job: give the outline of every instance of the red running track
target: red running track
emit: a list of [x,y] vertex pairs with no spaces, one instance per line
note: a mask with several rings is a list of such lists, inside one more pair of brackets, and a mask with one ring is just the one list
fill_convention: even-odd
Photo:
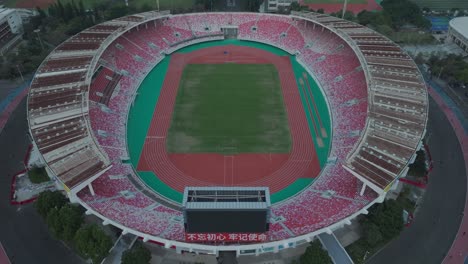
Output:
[[[283,57],[255,48],[228,45],[228,46],[206,48],[186,54],[178,53],[172,55],[168,71],[156,106],[137,169],[139,171],[152,171],[166,184],[178,191],[182,191],[187,186],[268,186],[272,193],[277,192],[291,184],[299,178],[316,177],[320,171],[320,167],[313,143],[293,71],[289,57]],[[278,71],[292,139],[291,153],[286,154],[249,153],[225,156],[220,154],[211,153],[169,154],[166,150],[166,138],[170,124],[178,88],[184,66],[189,63],[227,63],[269,63],[274,64]]]

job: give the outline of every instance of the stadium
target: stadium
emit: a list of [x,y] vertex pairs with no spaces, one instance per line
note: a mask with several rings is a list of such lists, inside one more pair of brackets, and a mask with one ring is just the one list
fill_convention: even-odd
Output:
[[[105,22],[82,31],[58,46],[44,61],[35,74],[28,96],[28,123],[34,146],[40,153],[49,173],[66,192],[71,201],[79,203],[90,213],[127,233],[178,251],[217,254],[221,251],[235,251],[237,255],[259,254],[276,251],[309,242],[322,233],[329,233],[348,224],[374,204],[383,201],[387,192],[400,177],[405,175],[422,145],[428,118],[428,96],[424,80],[412,59],[392,41],[368,28],[352,22],[321,14],[294,12],[290,15],[247,13],[199,13],[175,15],[163,11],[136,14]],[[217,187],[227,192],[236,189],[267,188],[271,194],[267,230],[260,234],[240,235],[228,243],[218,236],[186,235],[184,228],[184,211],[187,194],[186,187],[197,188]]]

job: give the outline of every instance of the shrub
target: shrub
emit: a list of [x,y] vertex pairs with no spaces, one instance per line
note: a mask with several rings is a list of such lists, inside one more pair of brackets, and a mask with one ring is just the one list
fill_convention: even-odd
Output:
[[45,182],[50,181],[50,179],[45,169],[45,167],[34,167],[28,170],[28,175],[31,182],[37,184]]
[[303,264],[308,264],[312,263],[319,264],[331,264],[333,263],[327,251],[323,249],[321,244],[318,240],[314,240],[316,241],[311,242],[309,247],[307,247],[306,251],[300,258],[300,263]]
[[121,263],[124,264],[147,264],[150,262],[151,258],[151,252],[145,247],[141,244],[140,243],[131,249],[125,251],[122,255]]

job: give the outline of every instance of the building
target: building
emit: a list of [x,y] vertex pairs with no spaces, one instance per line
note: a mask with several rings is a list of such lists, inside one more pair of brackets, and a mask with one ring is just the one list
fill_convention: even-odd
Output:
[[459,17],[452,19],[449,23],[449,28],[448,32],[449,36],[449,39],[456,44],[465,51],[468,52],[468,17]]
[[263,2],[261,9],[264,12],[271,13],[275,13],[279,11],[283,8],[284,9],[288,8],[291,4],[293,2],[297,2],[297,0],[269,0]]
[[2,56],[17,43],[21,40],[21,38],[23,31],[23,23],[27,21],[30,17],[35,15],[36,11],[33,11],[25,9],[20,9],[0,8],[0,55]]

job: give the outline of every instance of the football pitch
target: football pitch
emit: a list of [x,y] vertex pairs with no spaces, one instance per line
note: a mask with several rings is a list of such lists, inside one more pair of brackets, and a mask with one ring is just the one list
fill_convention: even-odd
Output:
[[274,65],[268,64],[188,64],[184,69],[180,83],[167,140],[167,149],[169,153],[218,153],[223,154],[248,153],[286,153],[290,151],[291,139],[277,70]]

